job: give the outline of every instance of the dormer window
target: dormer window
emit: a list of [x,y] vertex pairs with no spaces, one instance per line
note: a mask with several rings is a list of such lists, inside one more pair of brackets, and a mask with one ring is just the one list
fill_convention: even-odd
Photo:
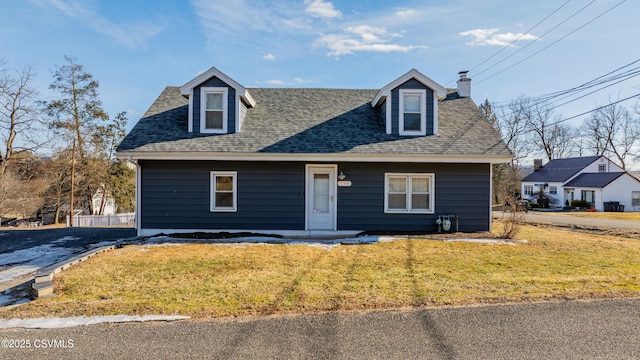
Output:
[[228,93],[228,88],[216,87],[201,87],[201,101],[200,124],[201,132],[206,133],[227,133],[227,127],[228,119],[227,115]]
[[400,135],[426,135],[426,90],[400,89],[399,92],[399,101],[400,113],[399,115]]

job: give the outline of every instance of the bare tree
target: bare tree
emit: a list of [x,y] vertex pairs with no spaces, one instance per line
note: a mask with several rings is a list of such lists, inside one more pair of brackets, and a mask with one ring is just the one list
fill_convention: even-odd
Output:
[[527,99],[522,96],[513,101],[497,115],[496,127],[506,144],[515,156],[514,162],[517,166],[520,161],[528,156],[532,151],[529,142],[529,131],[527,127],[527,116],[524,105]]
[[531,153],[536,153],[545,157],[548,161],[570,155],[573,151],[574,143],[572,139],[576,137],[577,130],[569,125],[560,122],[561,116],[554,115],[554,110],[552,106],[546,102],[535,101],[525,97],[520,97],[513,101],[510,107],[513,116],[524,120],[524,132],[530,134],[527,139],[529,144],[529,149]]
[[21,69],[11,70],[0,70],[0,138],[2,142],[0,150],[0,175],[5,173],[16,153],[25,150],[33,151],[45,142],[39,137],[45,127],[39,116],[36,99],[37,93],[31,86],[34,75],[31,65]]
[[[492,165],[492,189],[493,197],[492,202],[495,204],[504,204],[508,201],[509,197],[514,197],[518,191],[520,178],[518,169],[517,160],[510,163],[496,164]],[[500,119],[493,110],[493,105],[487,100],[479,106],[484,117],[498,132],[503,138],[514,154],[517,152],[511,147],[519,144],[526,144],[520,138],[525,135],[520,130],[518,119]],[[504,134],[508,135],[505,138]]]
[[45,202],[45,206],[54,210],[54,223],[57,224],[59,220],[61,211],[66,204],[71,190],[70,172],[71,170],[71,149],[64,149],[54,154],[51,158],[44,162],[43,167],[43,171],[46,175],[46,179],[48,185],[44,194]]
[[616,159],[619,165],[625,170],[628,159],[638,156],[638,151],[637,147],[640,142],[640,119],[633,116],[631,112],[621,104],[610,101],[608,105],[600,107],[592,113],[591,117],[584,122],[582,129],[583,136],[587,139],[589,146],[595,155],[604,155]]

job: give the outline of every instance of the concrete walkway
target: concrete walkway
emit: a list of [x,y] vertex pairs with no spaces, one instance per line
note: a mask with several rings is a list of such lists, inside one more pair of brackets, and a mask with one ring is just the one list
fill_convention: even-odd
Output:
[[[584,217],[573,216],[566,213],[542,212],[530,211],[525,214],[525,220],[530,222],[547,223],[571,226],[577,226],[589,228],[615,229],[634,230],[640,231],[640,221],[622,220],[618,220]],[[493,217],[500,218],[506,215],[505,213],[500,211],[493,211]]]

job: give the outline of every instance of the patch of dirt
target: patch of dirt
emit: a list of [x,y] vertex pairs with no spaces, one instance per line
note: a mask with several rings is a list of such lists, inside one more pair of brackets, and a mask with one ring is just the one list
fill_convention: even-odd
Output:
[[594,227],[589,227],[574,225],[567,225],[546,223],[536,222],[529,222],[525,221],[524,224],[531,226],[537,227],[552,228],[557,228],[572,231],[600,235],[621,237],[633,239],[640,239],[640,231],[635,230],[619,229],[609,229]]
[[420,231],[365,231],[357,235],[359,236],[376,235],[399,236],[427,238],[431,239],[444,240],[465,238],[466,239],[502,239],[489,232],[471,232],[473,233],[460,232],[436,233]]

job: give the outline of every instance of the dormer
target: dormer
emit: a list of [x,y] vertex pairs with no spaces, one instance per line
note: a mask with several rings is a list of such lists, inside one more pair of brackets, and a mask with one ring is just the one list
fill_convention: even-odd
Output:
[[387,134],[394,134],[404,136],[414,136],[437,135],[438,131],[438,100],[446,97],[446,88],[432,80],[415,69],[408,72],[379,90],[371,104],[372,107],[379,109],[384,120]]
[[239,132],[248,108],[255,106],[255,101],[246,88],[217,69],[213,67],[184,85],[180,89],[181,94],[189,99],[188,120],[188,131],[211,134],[229,134]]

